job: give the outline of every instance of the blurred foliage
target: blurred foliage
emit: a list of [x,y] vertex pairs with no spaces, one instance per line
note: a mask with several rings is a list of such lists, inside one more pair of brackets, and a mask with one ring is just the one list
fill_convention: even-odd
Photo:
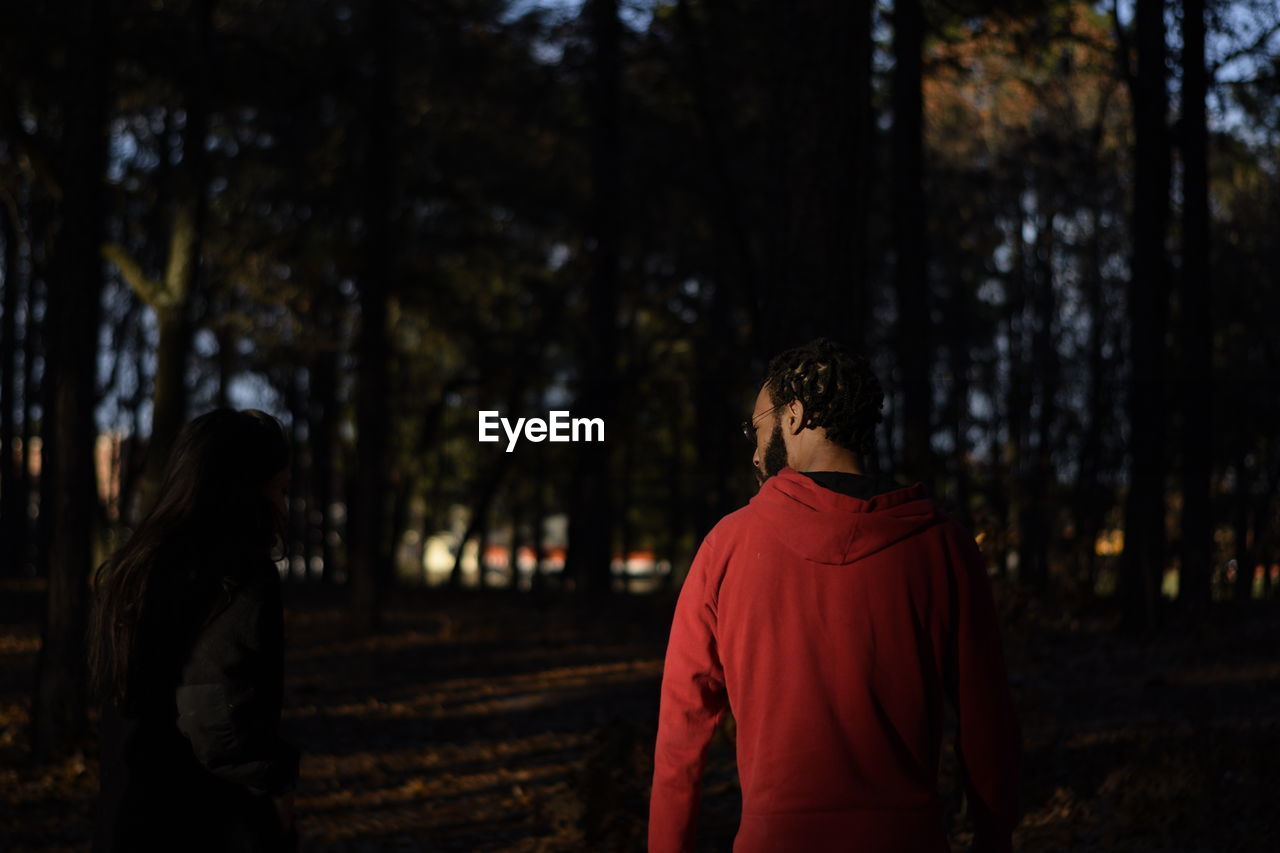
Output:
[[[627,4],[621,47],[621,249],[614,380],[620,412],[608,426],[617,548],[649,548],[682,564],[711,523],[749,496],[749,448],[733,443],[766,356],[822,327],[829,294],[857,287],[863,308],[847,335],[871,352],[889,393],[880,467],[902,463],[901,351],[891,279],[889,149],[892,6],[873,4],[869,141],[865,162],[843,163],[829,125],[848,93],[823,81],[849,37],[821,7],[794,17],[778,4],[687,1]],[[1110,6],[1060,0],[1044,4],[926,3],[924,89],[930,297],[933,433],[941,497],[975,525],[1000,569],[1032,543],[1081,584],[1096,581],[1092,537],[1112,525],[1125,488],[1125,322],[1133,138],[1127,84],[1132,33]],[[201,262],[190,292],[186,413],[221,403],[263,406],[284,416],[302,450],[296,552],[340,546],[354,462],[354,358],[366,223],[369,88],[375,66],[370,0],[116,0],[107,233],[144,275],[159,281],[171,259],[176,223],[194,193],[208,203],[198,234]],[[594,265],[590,30],[577,4],[394,0],[391,239],[390,541],[443,528],[450,506],[487,507],[495,530],[518,518],[523,542],[533,538],[534,518],[567,508],[571,448],[524,442],[510,458],[474,440],[477,409],[531,417],[577,400]],[[1274,53],[1277,13],[1268,3],[1211,3],[1213,274],[1217,409],[1225,413],[1214,446],[1215,522],[1227,532],[1218,564],[1245,546],[1260,559],[1277,548],[1274,501],[1280,449],[1265,426],[1274,420],[1276,231],[1280,228],[1280,62]],[[23,250],[4,284],[20,290],[22,323],[8,345],[33,364],[30,386],[17,382],[18,422],[38,433],[43,377],[39,328],[51,235],[57,233],[68,47],[60,2],[6,5],[0,15],[0,192]],[[99,426],[127,435],[120,460],[125,522],[133,518],[157,368],[155,311],[108,263]],[[830,220],[826,183],[863,173],[867,197],[844,200],[866,208],[865,257],[820,251],[851,238],[847,219]],[[199,92],[207,112],[202,186],[191,188],[183,135]],[[1025,529],[1028,512],[1050,517],[1042,531]],[[12,564],[40,565],[30,549]]]

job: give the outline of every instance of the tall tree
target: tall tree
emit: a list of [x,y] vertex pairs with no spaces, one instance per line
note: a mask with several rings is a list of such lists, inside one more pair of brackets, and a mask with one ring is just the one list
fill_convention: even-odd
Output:
[[51,504],[41,508],[52,515],[57,532],[51,543],[47,603],[33,713],[35,750],[42,755],[53,755],[72,745],[85,732],[86,709],[84,640],[92,555],[92,529],[96,496],[94,465],[97,347],[103,272],[98,250],[104,231],[104,174],[106,162],[106,113],[112,21],[109,0],[93,0],[71,5],[71,36],[68,53],[65,135],[60,160],[63,164],[61,218],[55,264],[49,284],[50,344],[55,353],[53,411],[44,413],[46,457],[42,477],[52,477]]
[[[603,419],[607,428],[614,410],[619,273],[622,227],[622,140],[620,120],[621,60],[621,25],[618,0],[591,0],[584,6],[593,48],[589,78],[588,104],[590,108],[592,177],[591,232],[594,239],[585,331],[580,363],[581,386],[574,413]],[[581,592],[591,595],[609,591],[611,583],[612,534],[614,517],[611,492],[611,446],[606,442],[585,443],[577,455],[570,509],[569,547],[565,570]]]
[[1182,30],[1181,143],[1183,192],[1182,211],[1182,269],[1179,304],[1181,353],[1182,471],[1181,565],[1179,594],[1193,610],[1201,611],[1209,604],[1212,551],[1212,525],[1210,487],[1213,440],[1211,367],[1213,327],[1210,288],[1211,275],[1206,102],[1209,83],[1205,60],[1205,0],[1183,0]]
[[754,34],[769,72],[764,87],[768,111],[769,165],[769,231],[774,232],[763,322],[767,355],[819,334],[859,345],[866,306],[866,242],[871,136],[871,4],[865,0],[824,0],[792,4],[760,4]]
[[1088,382],[1085,410],[1088,414],[1079,450],[1080,467],[1075,482],[1072,500],[1076,534],[1078,569],[1086,589],[1092,594],[1097,578],[1096,541],[1105,517],[1107,506],[1102,478],[1107,469],[1104,458],[1104,431],[1111,420],[1111,409],[1106,380],[1107,370],[1104,358],[1107,324],[1103,287],[1104,271],[1101,264],[1100,210],[1096,198],[1091,202],[1088,248],[1090,259],[1083,283],[1083,294],[1090,318],[1085,354]]
[[925,22],[921,0],[897,0],[893,14],[893,44],[894,66],[891,89],[893,111],[891,168],[893,207],[894,290],[897,298],[898,321],[896,343],[901,374],[904,473],[927,484],[931,482],[931,414],[932,406],[930,293],[928,271],[926,204],[924,191],[923,98],[922,89]]
[[869,304],[868,255],[869,196],[874,160],[872,154],[872,4],[869,0],[827,0],[819,17],[824,76],[821,82],[822,143],[819,156],[812,165],[826,179],[820,179],[819,220],[823,227],[821,277],[817,282],[818,332],[861,348]]
[[1154,625],[1165,551],[1166,404],[1164,362],[1169,290],[1166,251],[1166,234],[1169,216],[1170,150],[1167,124],[1166,37],[1163,0],[1138,0],[1136,7],[1137,68],[1131,86],[1135,133],[1133,219],[1133,252],[1128,297],[1130,365],[1129,392],[1129,490],[1126,498],[1123,565],[1120,592],[1125,624],[1133,630]]
[[139,262],[120,244],[110,244],[103,250],[135,292],[155,311],[159,334],[152,402],[152,423],[141,487],[144,508],[154,499],[171,447],[188,413],[187,375],[195,327],[192,309],[201,263],[201,247],[207,211],[208,156],[205,147],[210,112],[211,38],[215,0],[194,0],[194,13],[184,20],[184,62],[179,74],[185,95],[181,161],[173,173],[174,212],[171,219],[164,274],[156,280],[148,276]]
[[3,313],[0,319],[0,562],[4,566],[0,573],[17,573],[21,564],[19,548],[21,526],[25,524],[25,492],[20,491],[19,455],[15,443],[17,437],[15,400],[18,346],[16,317],[22,283],[19,271],[19,224],[16,220],[16,205],[0,203],[0,237],[3,241],[3,304],[0,309]]
[[[325,582],[333,582],[337,563],[333,541],[333,515],[331,510],[334,494],[334,456],[339,445],[337,431],[338,418],[336,389],[337,377],[337,353],[331,350],[316,353],[308,369],[309,385],[309,425],[308,440],[313,469],[310,478],[312,493],[307,500],[316,507],[312,515],[319,523],[316,531],[322,563],[321,576]],[[321,328],[330,328],[321,320]]]
[[[34,496],[40,501],[44,495],[36,485],[32,467],[37,430],[35,411],[43,395],[41,385],[45,383],[45,376],[37,380],[34,365],[38,354],[42,348],[48,318],[47,311],[37,316],[34,310],[40,288],[34,273],[34,253],[31,252],[27,269],[25,329],[24,334],[22,384],[22,447],[19,490],[27,502]],[[38,568],[43,563],[43,555],[31,553],[33,546],[40,547],[43,541],[29,522],[22,529],[21,554],[24,558],[31,556],[34,567]],[[35,223],[28,217],[33,233]]]
[[1017,558],[1017,576],[1020,581],[1026,578],[1027,546],[1037,533],[1031,526],[1036,520],[1030,491],[1034,475],[1029,473],[1032,393],[1034,382],[1032,370],[1034,347],[1029,344],[1033,334],[1028,310],[1034,299],[1033,277],[1028,256],[1034,253],[1034,247],[1029,245],[1025,234],[1031,229],[1023,197],[1016,196],[1010,200],[1011,211],[1009,233],[1012,244],[1012,269],[1008,279],[1003,322],[1008,342],[1008,378],[1005,388],[1005,422],[1007,437],[1004,459],[1006,463],[1009,517],[1015,520],[1018,541]]
[[1029,584],[1043,588],[1047,586],[1049,574],[1049,553],[1053,531],[1053,508],[1049,497],[1055,475],[1052,463],[1052,433],[1057,410],[1055,402],[1059,372],[1057,343],[1053,333],[1053,321],[1056,314],[1053,266],[1056,232],[1053,193],[1043,187],[1037,194],[1042,211],[1035,224],[1036,236],[1033,246],[1032,268],[1027,273],[1031,291],[1030,306],[1033,314],[1031,344],[1031,369],[1038,395],[1034,427],[1035,451],[1022,470],[1027,482],[1021,492],[1022,500],[1020,524],[1019,579]]
[[355,490],[348,501],[351,517],[348,558],[356,620],[366,628],[375,628],[381,623],[380,592],[383,559],[389,559],[384,533],[387,516],[387,445],[390,435],[389,391],[391,353],[388,336],[388,302],[395,268],[392,224],[394,145],[394,63],[395,17],[393,0],[372,0],[370,27],[373,62],[365,120],[368,131],[365,166],[363,269],[359,287],[360,329],[357,341],[356,413],[357,435]]
[[692,91],[707,171],[711,177],[711,190],[707,196],[717,223],[723,248],[718,254],[728,260],[729,273],[724,277],[731,280],[749,319],[750,332],[758,349],[762,346],[765,332],[762,305],[763,294],[742,202],[742,193],[734,178],[726,129],[722,99],[715,97],[709,47],[703,43],[716,34],[699,28],[692,8],[692,0],[678,0],[676,10],[684,41],[690,57],[689,72],[686,76]]

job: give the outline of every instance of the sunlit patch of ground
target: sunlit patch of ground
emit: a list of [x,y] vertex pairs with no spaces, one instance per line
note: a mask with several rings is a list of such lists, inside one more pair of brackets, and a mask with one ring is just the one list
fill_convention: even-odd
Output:
[[[508,595],[398,594],[381,633],[364,637],[349,626],[333,593],[290,590],[286,730],[305,751],[297,805],[304,851],[510,851],[544,853],[642,850],[663,648],[670,618],[670,600],[622,600],[586,611]],[[1027,851],[1264,851],[1278,835],[1275,756],[1280,756],[1280,639],[1266,614],[1224,619],[1199,634],[1169,630],[1147,639],[1123,638],[1106,619],[1071,616],[1001,593],[1008,659],[1026,747],[1025,817],[1015,836],[1016,849]],[[0,849],[85,851],[97,772],[92,749],[58,762],[35,765],[26,756],[30,686],[39,650],[38,586],[0,605]],[[730,722],[716,737],[709,757],[699,828],[700,850],[722,851],[730,848],[740,805]],[[957,850],[970,842],[957,785],[955,754],[948,746],[942,755],[941,784]]]

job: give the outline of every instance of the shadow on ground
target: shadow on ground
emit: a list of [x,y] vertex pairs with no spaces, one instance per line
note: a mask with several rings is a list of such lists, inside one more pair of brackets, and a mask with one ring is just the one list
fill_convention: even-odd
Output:
[[[500,593],[397,592],[381,633],[363,637],[349,627],[333,591],[290,588],[287,731],[305,751],[297,803],[304,851],[642,851],[662,657],[673,601],[661,598],[616,599],[588,609]],[[1202,632],[1168,631],[1147,638],[1125,638],[1104,618],[1077,618],[1001,593],[1008,657],[1026,742],[1025,810],[1015,845],[1023,851],[1211,851],[1264,849],[1277,832],[1275,755],[1280,755],[1280,643],[1270,613],[1222,614]],[[96,780],[93,748],[51,764],[34,764],[26,755],[30,687],[39,648],[40,585],[13,582],[0,591],[0,836],[7,851],[85,850]],[[730,724],[717,737],[711,751],[700,818],[700,850],[729,850],[740,806]],[[954,753],[947,745],[940,780],[957,850],[970,841],[956,784]]]

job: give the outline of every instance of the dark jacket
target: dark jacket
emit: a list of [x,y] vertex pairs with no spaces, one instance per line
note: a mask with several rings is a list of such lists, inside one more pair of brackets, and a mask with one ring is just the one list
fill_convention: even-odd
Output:
[[1006,853],[1019,815],[1020,733],[1005,672],[997,618],[984,562],[970,534],[939,511],[920,484],[861,499],[837,493],[786,467],[742,509],[724,518],[704,539],[680,593],[666,656],[650,810],[649,853],[693,851],[695,814],[708,742],[727,705],[734,713],[743,809],[735,853],[787,850],[822,853],[855,849],[869,853],[948,853],[942,801],[936,789],[946,699],[957,709],[957,751],[975,825],[974,851]]
[[130,699],[124,709],[113,704],[103,709],[101,728],[101,787],[93,850],[97,853],[130,853],[156,850],[261,853],[288,849],[271,798],[294,788],[299,754],[279,737],[283,675],[283,618],[280,580],[274,566],[265,558],[230,567],[221,577],[221,588],[203,597],[198,607],[184,606],[191,598],[154,596],[170,606],[153,608],[140,633]]

